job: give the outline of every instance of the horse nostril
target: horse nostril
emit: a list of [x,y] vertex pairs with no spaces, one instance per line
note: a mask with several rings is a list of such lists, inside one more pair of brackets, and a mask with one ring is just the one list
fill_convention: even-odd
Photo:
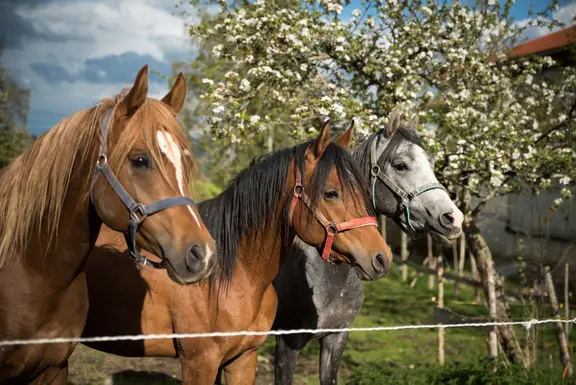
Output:
[[188,254],[185,259],[187,267],[191,270],[196,270],[200,264],[204,265],[205,253],[201,247],[197,245],[195,245],[189,250]]
[[451,213],[444,213],[439,217],[440,224],[446,228],[450,228],[454,227],[455,218],[453,213],[449,212]]
[[377,254],[373,259],[372,264],[374,269],[379,273],[386,273],[389,271],[390,267],[390,263],[388,259],[382,254]]

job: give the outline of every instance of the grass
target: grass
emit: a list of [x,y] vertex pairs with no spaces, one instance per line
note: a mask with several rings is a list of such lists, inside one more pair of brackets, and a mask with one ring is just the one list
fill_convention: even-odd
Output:
[[[343,385],[354,371],[372,365],[382,365],[392,370],[399,370],[437,366],[437,328],[400,331],[352,332],[342,360],[338,381]],[[435,324],[433,313],[437,291],[427,289],[427,277],[420,277],[412,289],[407,282],[401,281],[398,271],[393,270],[388,277],[375,282],[365,282],[365,301],[362,309],[352,326],[357,327],[427,324]],[[150,384],[169,385],[179,383],[179,365],[176,360],[148,358],[123,358],[98,352],[79,345],[71,359],[71,382],[77,385],[98,384]],[[445,330],[445,352],[447,365],[481,360],[486,357],[485,330],[477,328],[462,328]],[[453,284],[445,280],[445,306],[454,312],[487,317],[486,306],[472,303],[473,291],[467,287],[461,287],[461,296],[453,296]],[[304,349],[299,358],[295,384],[319,385],[318,372],[319,343],[315,342]],[[539,346],[540,361],[561,373],[554,325],[538,326],[541,332]],[[273,384],[273,370],[272,365],[274,346],[273,338],[269,337],[261,349],[257,384]],[[523,307],[518,304],[511,307],[513,317],[528,318]],[[521,326],[516,328],[520,340],[524,341],[527,331]],[[545,307],[540,311],[541,317],[548,317],[550,312]]]

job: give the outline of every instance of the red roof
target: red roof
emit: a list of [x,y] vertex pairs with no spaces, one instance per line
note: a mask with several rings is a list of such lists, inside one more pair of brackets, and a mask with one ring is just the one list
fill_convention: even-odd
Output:
[[565,47],[572,43],[576,43],[576,25],[568,27],[556,32],[551,33],[547,35],[527,42],[512,48],[512,56],[522,56],[532,54],[542,54],[557,50]]

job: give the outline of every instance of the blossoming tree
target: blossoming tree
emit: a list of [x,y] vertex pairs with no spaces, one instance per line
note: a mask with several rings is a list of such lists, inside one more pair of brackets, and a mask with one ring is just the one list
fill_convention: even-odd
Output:
[[[468,6],[462,1],[418,0],[363,0],[349,13],[348,1],[331,0],[275,1],[257,0],[253,2],[220,2],[220,13],[190,28],[191,35],[197,40],[204,57],[211,57],[210,72],[203,78],[201,100],[212,137],[242,145],[274,127],[298,139],[314,133],[313,120],[327,115],[343,126],[354,116],[361,137],[383,126],[391,109],[399,105],[406,113],[419,116],[426,145],[437,158],[437,173],[465,214],[465,231],[468,243],[484,281],[493,258],[474,222],[487,201],[498,195],[515,192],[527,185],[534,192],[547,187],[556,179],[565,186],[557,202],[569,197],[575,171],[576,117],[576,72],[570,68],[559,68],[561,83],[548,78],[542,72],[555,66],[554,60],[546,57],[510,58],[509,49],[525,29],[535,25],[552,27],[558,23],[548,17],[558,1],[552,1],[529,21],[518,25],[509,17],[513,1],[479,0]],[[499,328],[500,341],[511,361],[526,363],[512,328]],[[499,279],[498,319],[509,319],[508,309]]]

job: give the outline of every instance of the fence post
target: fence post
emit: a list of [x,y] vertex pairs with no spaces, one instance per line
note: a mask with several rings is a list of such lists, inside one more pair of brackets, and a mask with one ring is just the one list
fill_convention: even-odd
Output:
[[[495,284],[494,273],[494,264],[491,259],[486,265],[487,275],[488,297],[489,316],[492,321],[497,321],[496,298]],[[498,355],[498,344],[497,329],[495,325],[494,327],[490,328],[489,335],[489,352],[490,358],[495,359]]]
[[[434,256],[433,253],[433,248],[432,239],[430,235],[428,233],[427,238],[427,258],[430,269],[434,270],[436,269]],[[434,284],[435,278],[433,274],[428,275],[428,289],[432,290],[433,288],[434,290]]]
[[[464,270],[466,257],[466,243],[465,236],[463,232],[459,239],[458,246],[458,268],[456,272],[457,275],[461,276],[464,274]],[[456,296],[460,295],[460,285],[457,281],[454,286],[454,295]],[[477,290],[474,291],[477,293]]]
[[[443,272],[443,257],[440,252],[437,259],[437,269],[438,291],[438,308],[444,308],[444,295]],[[439,364],[444,367],[445,361],[445,353],[444,349],[445,341],[445,332],[443,327],[438,327],[438,354]]]
[[[560,357],[562,365],[567,369],[567,374],[570,378],[573,374],[572,367],[570,360],[570,354],[568,348],[568,344],[564,328],[561,322],[556,322],[556,327],[557,335],[560,351]],[[546,289],[548,293],[553,317],[559,320],[560,318],[560,312],[551,273],[549,267],[545,265],[544,276]]]
[[[565,262],[564,281],[564,297],[565,317],[566,319],[570,319],[570,315],[569,294],[569,264]],[[566,322],[565,326],[565,330],[566,336],[569,340],[569,337],[571,329],[571,324]]]
[[408,257],[408,239],[407,235],[403,230],[401,233],[401,260],[404,262],[401,267],[402,281],[407,281],[408,275],[408,267],[406,263],[405,262],[407,261]]

